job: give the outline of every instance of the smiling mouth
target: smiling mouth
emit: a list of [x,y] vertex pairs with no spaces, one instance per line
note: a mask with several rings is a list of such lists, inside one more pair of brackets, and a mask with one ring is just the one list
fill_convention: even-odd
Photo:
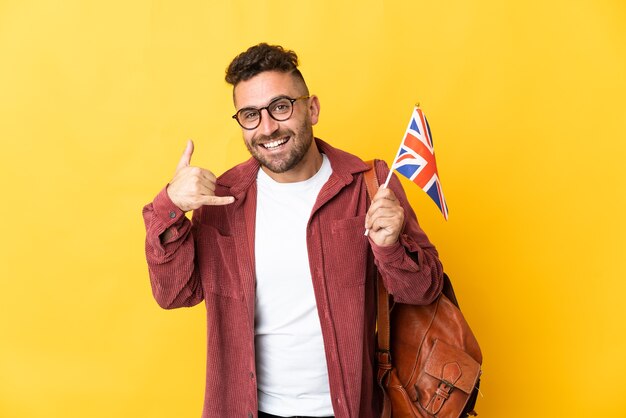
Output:
[[289,138],[285,138],[279,139],[266,143],[262,144],[259,144],[264,148],[270,150],[274,149],[288,142]]

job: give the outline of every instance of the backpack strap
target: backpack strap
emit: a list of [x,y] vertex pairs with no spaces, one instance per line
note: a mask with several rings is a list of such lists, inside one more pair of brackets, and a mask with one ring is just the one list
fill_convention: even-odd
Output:
[[[391,415],[391,403],[384,384],[386,378],[389,372],[392,368],[390,346],[389,295],[383,283],[382,277],[378,271],[377,276],[377,314],[376,318],[377,340],[377,348],[376,353],[378,369],[377,376],[378,383],[384,395],[383,402],[383,410],[380,418],[389,418]],[[371,203],[380,186],[375,169],[375,162],[372,160],[365,163],[370,167],[364,174],[364,178]]]

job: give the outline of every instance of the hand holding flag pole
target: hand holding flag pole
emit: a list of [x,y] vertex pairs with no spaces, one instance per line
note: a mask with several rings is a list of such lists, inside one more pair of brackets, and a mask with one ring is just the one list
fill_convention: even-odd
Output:
[[[393,171],[395,170],[415,183],[425,191],[437,205],[447,221],[448,217],[448,208],[442,191],[435,158],[434,148],[429,125],[424,114],[416,103],[404,136],[385,182],[381,187],[386,188],[390,180]],[[369,230],[366,230],[364,235],[368,236]]]

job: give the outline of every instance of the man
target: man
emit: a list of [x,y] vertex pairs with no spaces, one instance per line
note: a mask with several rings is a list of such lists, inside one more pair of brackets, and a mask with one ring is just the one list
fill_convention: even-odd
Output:
[[[207,311],[207,369],[203,417],[319,417],[366,418],[379,416],[381,393],[375,383],[375,285],[377,268],[384,274],[387,289],[399,303],[430,304],[442,290],[442,269],[436,250],[420,228],[398,180],[394,176],[388,188],[379,190],[370,205],[363,176],[368,166],[358,158],[313,137],[312,126],[319,122],[320,100],[309,93],[294,52],[260,43],[236,57],[227,70],[226,81],[233,85],[235,115],[252,158],[217,177],[210,171],[190,165],[194,146],[190,140],[171,181],[143,211],[147,231],[146,252],[154,298],[164,309],[192,306],[204,300]],[[385,162],[376,162],[377,178],[385,178],[388,172]],[[191,223],[183,214],[194,210]]]

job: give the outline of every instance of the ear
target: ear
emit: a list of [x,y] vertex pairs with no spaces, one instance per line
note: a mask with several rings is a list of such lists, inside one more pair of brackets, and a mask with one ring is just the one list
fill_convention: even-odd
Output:
[[310,100],[309,107],[310,116],[311,120],[311,124],[314,125],[318,122],[320,110],[320,103],[318,97],[314,95],[312,95],[309,100]]

